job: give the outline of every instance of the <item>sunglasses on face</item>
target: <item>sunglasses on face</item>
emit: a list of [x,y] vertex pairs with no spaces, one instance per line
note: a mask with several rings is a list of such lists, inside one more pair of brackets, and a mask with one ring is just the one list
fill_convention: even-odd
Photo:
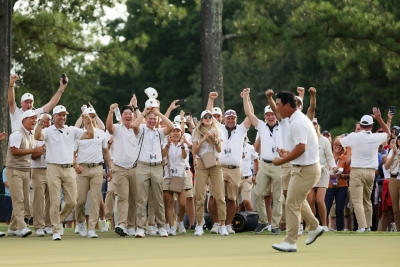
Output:
[[210,115],[207,115],[203,116],[203,119],[212,119],[212,116]]

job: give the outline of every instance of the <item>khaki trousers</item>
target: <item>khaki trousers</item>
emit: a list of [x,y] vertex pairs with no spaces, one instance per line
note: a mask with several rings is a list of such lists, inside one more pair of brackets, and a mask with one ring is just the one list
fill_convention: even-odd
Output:
[[132,228],[135,226],[135,222],[137,210],[137,196],[138,192],[137,187],[137,175],[136,168],[126,169],[120,166],[114,165],[114,172],[113,176],[115,191],[118,196],[117,204],[118,216],[118,224],[122,225],[126,228]]
[[389,190],[392,202],[392,208],[395,222],[397,231],[400,232],[400,219],[399,204],[400,180],[398,180],[395,178],[390,178],[389,183]]
[[88,195],[88,191],[90,190],[90,208],[88,226],[88,230],[95,230],[99,216],[100,202],[102,197],[101,193],[103,178],[103,170],[102,166],[90,167],[81,165],[82,169],[82,173],[78,174],[77,183],[77,203],[76,207],[77,221],[79,223],[85,223],[85,207]]
[[212,188],[212,194],[217,204],[217,208],[218,216],[219,220],[226,220],[226,207],[224,189],[224,183],[221,166],[219,160],[217,161],[217,165],[213,167],[206,169],[201,158],[198,158],[196,166],[195,187],[195,213],[196,221],[202,221],[204,217],[204,203],[206,196],[206,192],[208,179],[210,179],[211,184]]
[[[50,198],[50,219],[53,226],[53,233],[60,233],[60,223],[65,221],[65,220],[75,207],[76,203],[77,187],[76,180],[76,176],[74,168],[62,168],[61,166],[54,164],[48,164],[46,175],[48,186]],[[63,188],[65,205],[63,209],[60,212],[61,192],[61,188]]]
[[138,162],[137,168],[137,187],[138,191],[137,198],[137,214],[136,218],[137,222],[139,228],[145,228],[146,225],[147,213],[146,205],[149,199],[149,189],[152,193],[152,200],[154,208],[155,221],[159,228],[164,227],[165,223],[165,212],[163,198],[163,187],[162,189],[163,181],[163,165],[149,166],[145,164]]
[[33,203],[33,223],[35,229],[43,229],[44,227],[51,226],[50,213],[50,199],[48,186],[46,176],[47,169],[42,169],[34,168],[32,170],[32,174],[33,196],[34,194]]
[[375,175],[375,169],[371,168],[352,168],[350,172],[350,179],[349,188],[356,218],[357,218],[358,224],[359,229],[368,227],[372,226],[372,215],[373,213],[371,199],[370,201]]
[[291,178],[289,182],[286,203],[286,222],[287,232],[284,241],[294,245],[297,241],[298,237],[298,231],[301,218],[305,220],[310,230],[315,230],[319,224],[318,220],[315,217],[306,199],[309,192],[319,180],[321,175],[321,168],[319,162],[312,165],[301,167],[293,167],[291,173]]
[[282,169],[280,166],[276,166],[271,163],[260,161],[259,164],[259,168],[256,179],[256,183],[255,192],[257,211],[259,215],[259,223],[266,224],[267,222],[267,216],[264,198],[266,194],[267,189],[270,184],[272,184],[273,194],[273,199],[272,220],[271,224],[273,229],[275,228],[279,228],[279,223],[281,219],[282,215],[282,204],[281,200],[282,192]]
[[[114,209],[116,192],[115,193],[114,179],[113,179],[109,182],[108,183],[107,190],[105,200],[105,220],[112,220],[113,218],[113,213]],[[109,166],[109,169],[114,168],[114,165],[112,161],[111,164],[113,166]]]
[[6,167],[6,175],[8,180],[13,210],[11,219],[9,229],[14,230],[21,230],[27,227],[24,219],[26,203],[29,207],[30,176],[30,169],[27,169],[27,171],[23,171]]

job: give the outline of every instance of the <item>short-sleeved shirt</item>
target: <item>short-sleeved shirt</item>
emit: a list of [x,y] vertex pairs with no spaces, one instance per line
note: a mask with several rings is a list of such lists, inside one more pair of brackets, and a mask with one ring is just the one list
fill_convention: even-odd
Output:
[[363,130],[357,133],[354,132],[345,137],[340,139],[342,146],[347,147],[351,147],[352,150],[351,155],[351,168],[378,168],[378,146],[385,142],[388,136],[386,133],[372,133],[368,131]]
[[[214,152],[215,157],[217,158],[221,158],[221,154],[216,151],[214,144],[208,141],[205,141],[201,146],[197,155],[201,157],[204,154],[208,152]],[[218,137],[221,143],[222,142],[224,141],[222,132],[219,128],[218,130]],[[197,135],[196,137],[193,138],[193,142],[198,142],[200,145],[200,140]]]
[[114,164],[121,167],[128,169],[132,168],[134,164],[137,159],[138,151],[137,144],[137,140],[133,128],[128,129],[124,124],[114,124],[115,130],[113,135],[114,141],[113,146],[114,144],[113,160]]
[[258,158],[258,154],[255,150],[253,145],[247,144],[249,143],[244,142],[243,147],[243,153],[244,157],[242,160],[241,168],[242,172],[242,176],[248,176],[252,175],[252,162],[256,159]]
[[[173,176],[187,177],[186,170],[185,172],[186,164],[185,159],[182,158],[182,150],[185,150],[186,150],[187,154],[189,153],[188,148],[186,144],[183,144],[184,148],[184,149],[181,148],[181,143],[178,142],[176,146],[172,141],[168,150],[168,157],[164,158],[168,159],[167,162],[168,163],[164,168],[164,177],[162,178],[169,178]],[[165,148],[166,144],[167,143],[163,144],[163,148]]]
[[[45,168],[47,167],[46,158],[46,153],[44,153],[38,158],[34,160],[31,160],[31,168]],[[36,140],[35,143],[35,147],[39,147],[44,145],[45,143],[45,141],[40,141]]]
[[281,130],[282,140],[283,144],[283,148],[286,150],[290,150],[290,146],[288,140],[289,140],[290,130],[289,118],[283,118],[285,119],[281,119],[281,120],[279,123]]
[[139,160],[145,162],[152,162],[157,163],[162,161],[162,153],[161,148],[162,142],[166,136],[163,131],[163,128],[152,128],[154,129],[149,128],[145,125],[139,125],[139,133],[135,136],[139,140],[143,134],[142,144],[138,144],[141,146]]
[[264,121],[258,120],[258,124],[256,128],[258,131],[260,138],[261,149],[260,150],[260,156],[262,159],[272,161],[275,157],[279,157],[277,149],[279,148],[283,148],[282,131],[279,123],[273,126],[272,132],[269,127]]
[[103,159],[103,153],[102,149],[107,148],[107,144],[105,132],[95,127],[94,139],[76,140],[74,143],[74,151],[77,151],[77,164],[86,163],[100,163],[104,162]]
[[[19,149],[21,145],[22,139],[21,132],[17,130],[12,133],[9,138],[9,147],[14,147]],[[28,136],[34,134],[28,131],[24,128],[23,129],[27,134]]]
[[[7,182],[8,181],[6,175],[6,168],[3,168],[2,173],[2,177],[3,183]],[[10,196],[10,192],[9,188],[5,187],[5,196]]]
[[[11,125],[12,131],[15,131],[19,129],[22,125],[22,116],[24,112],[21,108],[16,108],[14,114],[10,114],[11,121]],[[40,114],[44,113],[43,107],[37,109],[33,109],[36,114]]]
[[246,135],[248,130],[243,123],[239,125],[236,125],[235,129],[232,130],[229,137],[228,130],[225,125],[218,123],[219,128],[223,134],[223,138],[224,142],[222,143],[221,158],[221,164],[237,166],[241,166],[242,160],[243,146],[244,138]]
[[64,126],[63,128],[59,129],[53,125],[43,130],[43,134],[46,145],[46,162],[56,164],[73,164],[74,141],[80,139],[83,135],[85,131],[76,127],[72,126]]
[[290,129],[289,142],[290,150],[292,150],[299,144],[305,144],[306,146],[305,152],[297,158],[291,161],[291,164],[300,165],[310,165],[319,162],[319,158],[318,137],[314,127],[310,119],[299,110],[297,110],[290,116],[289,121]]

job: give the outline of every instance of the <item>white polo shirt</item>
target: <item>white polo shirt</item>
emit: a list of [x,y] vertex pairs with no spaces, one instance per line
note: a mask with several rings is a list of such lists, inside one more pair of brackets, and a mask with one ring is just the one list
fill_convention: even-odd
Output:
[[[31,160],[31,168],[47,168],[46,157],[46,153],[45,153],[38,158],[34,160]],[[45,143],[45,141],[37,141],[36,139],[35,144],[34,148],[35,147],[39,147],[44,145]]]
[[306,146],[305,152],[297,158],[291,161],[292,164],[299,165],[310,165],[319,162],[319,156],[318,137],[314,127],[310,119],[299,110],[296,110],[289,119],[290,130],[289,141],[290,150],[292,150],[299,144],[305,144]]
[[261,147],[260,152],[260,156],[262,160],[267,160],[272,161],[272,159],[279,156],[277,149],[279,148],[283,148],[282,133],[281,128],[279,122],[277,123],[271,131],[268,125],[264,121],[258,120],[258,124],[256,128],[258,131],[260,137]]
[[255,150],[253,145],[247,144],[249,143],[244,142],[243,147],[243,151],[244,157],[242,160],[241,168],[243,177],[252,175],[252,162],[256,159],[258,158],[258,154]]
[[[22,137],[20,132],[21,131],[17,130],[13,132],[12,132],[9,138],[9,147],[14,147],[19,149],[22,141]],[[28,136],[32,136],[33,132],[31,132],[27,131],[24,127],[23,128],[21,123],[21,125],[18,129],[21,128],[21,126]]]
[[351,158],[351,167],[356,168],[378,168],[378,149],[379,145],[386,141],[388,135],[385,133],[372,133],[368,131],[363,130],[357,133],[354,132],[345,137],[340,139],[342,146],[347,147],[351,147],[352,151]]
[[[197,155],[200,157],[204,154],[208,152],[214,152],[214,156],[217,158],[221,158],[221,155],[217,151],[215,148],[214,144],[210,143],[212,142],[205,141],[201,146],[199,151]],[[222,142],[224,141],[223,136],[221,129],[218,129],[218,137],[221,143]],[[198,142],[200,145],[200,141],[198,137],[194,137],[196,138],[193,138],[193,142]]]
[[290,129],[289,118],[283,118],[285,119],[281,119],[281,120],[279,123],[281,130],[282,140],[283,144],[283,148],[286,150],[290,150],[290,145],[288,139],[289,141]]
[[[168,151],[168,158],[166,156],[165,159],[168,159],[168,163],[169,164],[164,167],[164,177],[162,178],[169,178],[173,176],[187,177],[186,171],[185,168],[187,167],[186,164],[185,159],[182,158],[182,151],[181,144],[179,141],[176,146],[175,144],[171,142]],[[183,144],[187,153],[188,156],[189,151],[187,145]],[[165,148],[166,144],[163,144],[163,148]]]
[[224,124],[218,123],[219,128],[223,134],[223,138],[224,142],[222,143],[221,158],[221,164],[237,166],[241,166],[242,160],[243,147],[244,137],[246,136],[248,129],[242,124],[236,126],[231,132],[230,138],[228,138],[228,130]]
[[115,165],[128,169],[132,168],[134,163],[137,159],[138,151],[137,143],[138,141],[134,133],[133,128],[127,129],[124,124],[114,124],[115,128],[115,131],[113,135],[114,141],[113,145],[114,145],[113,161]]
[[107,144],[105,132],[95,127],[94,139],[76,140],[74,143],[74,151],[77,152],[77,164],[86,163],[104,163],[103,157],[103,153],[102,149],[107,148]]
[[[24,110],[23,112],[21,108],[16,108],[14,114],[10,114],[11,121],[11,125],[12,131],[15,131],[19,129],[22,125],[22,117]],[[43,107],[37,109],[33,109],[33,110],[36,114],[40,114],[44,113]]]
[[81,138],[85,131],[76,127],[72,126],[65,126],[65,124],[63,129],[58,129],[53,125],[42,131],[46,145],[46,162],[56,164],[73,164],[74,141]]
[[141,152],[140,150],[139,160],[143,162],[151,162],[155,163],[162,162],[162,156],[161,145],[163,141],[166,136],[163,132],[163,128],[157,128],[151,129],[142,123],[139,127],[139,132],[136,136],[137,140],[139,140],[144,132],[142,144],[138,144],[139,148],[141,145]]

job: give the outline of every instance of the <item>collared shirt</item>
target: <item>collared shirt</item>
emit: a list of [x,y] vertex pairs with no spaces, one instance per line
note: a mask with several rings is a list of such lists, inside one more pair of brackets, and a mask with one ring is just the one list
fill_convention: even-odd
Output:
[[[47,167],[46,158],[46,154],[47,153],[43,154],[38,158],[34,160],[31,160],[31,168],[45,168]],[[35,147],[40,147],[44,145],[45,143],[45,141],[37,141],[36,139],[35,143]]]
[[107,147],[107,143],[106,139],[105,132],[95,127],[95,133],[93,139],[79,140],[74,141],[74,149],[77,153],[77,164],[86,163],[100,163],[104,162],[103,159],[103,149]]
[[[183,144],[184,148],[184,149],[181,148],[181,144],[179,141],[176,146],[172,141],[168,150],[168,157],[164,157],[167,159],[167,163],[168,163],[164,168],[164,179],[167,178],[171,178],[172,176],[187,177],[186,170],[185,172],[186,164],[185,159],[182,158],[182,150],[186,150],[187,154],[189,153],[188,148],[186,144]],[[166,144],[163,144],[163,148],[165,148]]]
[[351,167],[356,168],[378,168],[378,149],[381,144],[386,141],[388,135],[385,133],[372,133],[368,131],[363,130],[357,133],[354,132],[345,137],[340,139],[342,146],[352,148],[351,161]]
[[221,156],[221,164],[237,166],[241,166],[242,162],[243,145],[244,139],[246,135],[248,130],[243,123],[235,126],[233,130],[229,132],[225,125],[218,123],[219,128],[223,134],[223,138],[224,142],[222,143]]
[[296,110],[289,119],[290,130],[289,141],[290,150],[292,150],[299,144],[305,144],[306,146],[305,152],[297,158],[291,161],[292,164],[301,165],[310,165],[319,162],[319,158],[318,137],[314,127],[310,119],[299,110]]
[[282,140],[283,144],[283,148],[286,150],[290,150],[289,138],[290,134],[290,129],[289,118],[283,118],[279,123],[281,130]]
[[137,159],[138,152],[139,148],[137,146],[138,141],[134,133],[133,128],[127,129],[124,124],[114,124],[115,128],[115,131],[113,135],[114,141],[114,147],[113,160],[114,164],[124,168],[129,169],[133,167],[133,165]]
[[[12,131],[15,131],[19,129],[22,125],[22,116],[24,112],[21,108],[16,108],[14,114],[10,114],[11,121],[11,125]],[[32,110],[37,114],[41,114],[44,113],[43,107],[40,108]]]
[[278,157],[279,157],[279,155],[277,151],[278,148],[283,148],[282,133],[279,122],[276,126],[274,126],[272,132],[269,126],[264,122],[260,120],[258,120],[258,124],[256,128],[258,131],[260,138],[261,147],[260,152],[260,156],[262,159],[272,161],[273,158]]
[[138,144],[139,147],[142,146],[140,151],[139,160],[141,161],[150,163],[151,162],[157,163],[162,161],[161,143],[166,136],[163,131],[163,128],[157,128],[149,129],[146,125],[142,124],[139,129],[139,133],[135,136],[139,140],[144,132],[142,144]]
[[242,172],[242,176],[251,176],[252,174],[252,162],[256,159],[258,158],[258,154],[255,150],[253,145],[251,145],[245,142],[243,145],[243,153],[244,157],[242,161],[241,168]]
[[[14,147],[19,149],[21,144],[22,139],[21,132],[17,130],[13,132],[12,133],[9,138],[9,147]],[[24,131],[25,131],[28,136],[30,136],[34,133],[28,131],[23,127],[22,127]],[[22,125],[21,123],[21,125],[20,128]]]
[[85,131],[76,127],[72,126],[64,126],[63,128],[59,129],[53,125],[43,130],[43,134],[46,145],[46,162],[56,164],[73,164],[73,159],[74,141],[81,138]]

